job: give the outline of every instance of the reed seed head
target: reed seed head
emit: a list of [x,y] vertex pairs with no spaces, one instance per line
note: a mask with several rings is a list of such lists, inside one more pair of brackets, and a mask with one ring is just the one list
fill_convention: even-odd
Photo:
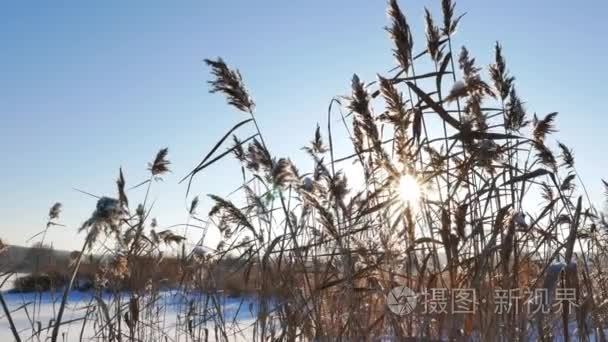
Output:
[[403,13],[399,7],[397,0],[389,0],[388,15],[391,21],[391,25],[386,29],[388,32],[394,44],[393,54],[403,71],[407,74],[411,65],[412,59],[413,42],[409,26]]
[[229,104],[242,111],[252,113],[254,109],[255,105],[252,99],[247,91],[239,71],[230,69],[222,59],[223,58],[218,58],[215,60],[205,59],[206,64],[211,67],[211,72],[215,79],[208,82],[211,86],[211,93],[219,92],[225,95]]
[[160,176],[170,171],[169,166],[170,162],[167,158],[168,152],[168,148],[163,148],[158,151],[153,162],[149,164],[149,170],[154,177]]

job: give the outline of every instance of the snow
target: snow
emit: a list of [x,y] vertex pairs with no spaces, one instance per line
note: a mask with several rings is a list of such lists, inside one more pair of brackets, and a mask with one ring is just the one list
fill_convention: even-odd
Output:
[[454,97],[461,96],[461,94],[464,94],[466,90],[466,86],[464,82],[460,80],[454,83],[450,91],[450,97]]
[[[32,327],[40,326],[42,330],[40,341],[51,335],[51,327],[52,319],[59,308],[62,294],[58,292],[30,293],[13,293],[3,292],[7,305],[12,312],[12,318],[23,341],[32,340]],[[252,340],[254,317],[256,307],[251,299],[243,298],[232,298],[223,296],[218,304],[224,314],[229,337],[231,341],[248,341]],[[184,296],[181,291],[164,291],[159,294],[158,307],[166,312],[163,333],[168,337],[168,341],[176,340],[176,332],[178,328],[178,317],[184,318],[188,303],[192,299],[205,301],[205,294],[192,294],[188,296]],[[75,321],[61,326],[60,340],[65,333],[65,341],[78,340],[82,325],[88,304],[95,301],[93,293],[73,291],[69,295],[64,316],[63,322]],[[7,320],[2,311],[0,318],[0,341],[13,341],[14,339]],[[93,322],[89,320],[83,334],[83,340],[89,340],[94,338]],[[211,320],[202,324],[209,329],[209,341],[214,341],[214,322]],[[106,303],[112,303],[112,294],[106,293],[101,296]],[[128,294],[124,292],[123,297],[123,302],[128,301]],[[33,325],[30,319],[35,313],[35,321]],[[178,330],[183,331],[183,321]],[[35,336],[33,340],[38,340]]]

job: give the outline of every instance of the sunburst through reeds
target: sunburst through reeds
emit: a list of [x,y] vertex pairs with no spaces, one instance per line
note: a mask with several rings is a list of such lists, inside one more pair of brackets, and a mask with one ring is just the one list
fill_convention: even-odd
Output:
[[[185,198],[189,198],[193,178],[226,157],[234,156],[239,168],[238,190],[225,197],[210,193],[211,209],[205,219],[198,216],[204,201],[195,196],[184,213],[187,224],[161,228],[152,215],[151,187],[169,172],[168,149],[161,149],[149,167],[150,178],[129,190],[146,185],[142,203],[133,212],[122,169],[119,176],[117,197],[100,197],[96,210],[80,229],[87,234],[86,243],[70,265],[70,279],[53,325],[51,342],[58,340],[67,296],[87,252],[97,246],[107,255],[95,271],[93,314],[84,317],[84,324],[92,324],[96,336],[112,341],[160,340],[229,341],[242,332],[224,305],[226,296],[238,294],[253,300],[248,309],[254,317],[248,341],[374,340],[387,335],[393,340],[547,341],[573,334],[568,328],[575,325],[579,335],[605,340],[608,277],[603,267],[608,261],[608,221],[578,192],[573,150],[559,142],[560,155],[551,150],[557,112],[530,120],[505,61],[502,45],[495,44],[495,63],[489,66],[489,82],[484,81],[484,71],[465,47],[451,50],[460,18],[451,0],[441,0],[442,27],[438,27],[430,10],[425,10],[426,41],[421,52],[415,52],[410,24],[396,0],[388,1],[389,31],[396,67],[378,76],[378,82],[365,83],[356,73],[351,80],[351,93],[331,100],[326,125],[317,125],[311,143],[303,149],[313,165],[308,170],[296,167],[295,158],[273,155],[258,121],[258,113],[240,72],[219,58],[205,61],[211,70],[210,92],[223,94],[231,105],[248,116],[228,130],[181,181],[188,181]],[[430,315],[420,312],[401,317],[388,310],[386,299],[392,288],[404,286],[422,295],[434,290],[454,291],[473,288],[478,300],[475,312],[462,315],[451,312]],[[552,308],[542,314],[526,312],[522,305],[507,313],[497,313],[489,296],[498,290],[535,292],[544,289],[554,293],[567,287],[576,290],[575,306],[557,313],[555,296],[547,299]],[[166,334],[166,312],[159,298],[170,277],[178,295],[189,300],[180,304],[175,337]],[[203,231],[201,240],[188,253],[184,237],[173,234],[171,227]],[[346,155],[339,155],[335,145],[341,138],[353,149]],[[218,229],[219,241],[204,240],[208,229]],[[341,137],[334,124],[337,119],[347,128]],[[182,248],[172,260],[169,253],[175,244]],[[253,126],[251,135],[242,136],[241,127]],[[521,303],[530,303],[536,296],[521,297]],[[56,206],[49,216],[54,220],[59,211]]]
[[398,192],[400,200],[405,204],[415,207],[418,203],[422,194],[422,189],[416,177],[410,174],[403,174],[399,179],[398,188]]

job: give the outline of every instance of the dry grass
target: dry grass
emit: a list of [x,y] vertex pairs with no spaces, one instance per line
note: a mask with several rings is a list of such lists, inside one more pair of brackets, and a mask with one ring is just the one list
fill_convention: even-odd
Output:
[[[223,239],[207,253],[185,250],[182,237],[169,230],[158,231],[147,201],[151,185],[169,169],[168,150],[163,148],[150,165],[150,179],[137,186],[147,185],[145,200],[135,210],[129,207],[122,170],[119,175],[117,199],[102,197],[90,219],[80,228],[88,236],[72,267],[75,275],[87,249],[103,244],[114,262],[97,270],[100,284],[124,283],[132,291],[127,295],[117,291],[110,305],[100,299],[91,305],[106,313],[94,317],[96,331],[107,340],[164,340],[162,319],[152,320],[162,280],[155,276],[160,268],[180,279],[179,291],[186,294],[204,291],[204,299],[188,303],[181,335],[186,340],[229,339],[229,321],[220,306],[222,295],[246,292],[255,299],[257,308],[253,334],[254,340],[369,340],[383,335],[397,339],[510,341],[536,338],[547,342],[561,334],[566,340],[595,334],[603,341],[606,324],[607,277],[601,266],[606,264],[606,223],[589,201],[579,194],[573,151],[559,142],[560,155],[553,153],[556,113],[530,118],[516,90],[500,44],[495,46],[495,62],[489,66],[489,81],[466,48],[452,50],[452,43],[460,18],[450,0],[442,0],[442,28],[427,10],[425,51],[415,53],[409,23],[395,0],[390,0],[388,30],[397,67],[370,84],[353,75],[351,95],[331,101],[326,132],[317,127],[310,145],[304,148],[315,167],[301,172],[289,158],[276,158],[265,143],[253,102],[240,73],[221,60],[205,60],[212,70],[211,91],[226,95],[229,104],[251,116],[228,131],[184,179],[190,181],[216,162],[233,154],[244,170],[240,193],[232,200],[211,194],[214,205],[206,219],[196,216],[197,197],[190,207],[187,226],[218,227]],[[475,289],[478,299],[489,298],[470,314],[395,315],[387,308],[386,297],[391,288],[402,284],[419,292],[434,289]],[[495,312],[496,290],[546,289],[554,305],[557,288],[576,289],[576,305],[569,311],[528,314],[523,305],[504,313]],[[336,103],[343,106],[349,113],[337,118],[347,125],[353,154],[336,156],[333,126]],[[416,180],[422,190],[420,198],[405,202],[400,184],[405,175]],[[361,187],[350,187],[344,164],[356,163],[366,183]],[[178,246],[182,251],[173,264],[163,263],[166,245]],[[240,127],[253,124],[257,134],[242,138],[237,135]],[[415,70],[418,60],[430,58],[433,70]],[[57,341],[63,309],[59,310],[51,339]],[[573,336],[567,325],[577,326],[578,337]],[[522,295],[521,304],[535,299],[530,295]],[[225,146],[232,135],[233,146]]]

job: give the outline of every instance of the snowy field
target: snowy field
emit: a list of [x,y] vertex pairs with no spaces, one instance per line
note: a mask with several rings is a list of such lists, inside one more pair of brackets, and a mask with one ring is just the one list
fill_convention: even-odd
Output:
[[[10,293],[3,291],[15,324],[20,334],[22,341],[45,341],[51,334],[50,323],[60,305],[61,293],[46,292],[41,294],[31,293]],[[186,338],[185,325],[182,321],[185,314],[187,304],[191,299],[206,300],[201,294],[188,299],[174,291],[165,291],[160,293],[157,302],[157,317],[163,317],[162,327],[155,333],[159,339],[170,341],[191,341]],[[84,341],[94,340],[103,341],[102,336],[95,335],[94,324],[90,314],[86,325],[83,330],[83,318],[86,314],[88,305],[96,300],[91,292],[79,292],[75,291],[70,294],[62,322],[71,322],[61,326],[59,341],[79,341],[81,333]],[[254,306],[244,298],[225,298],[219,304],[227,320],[226,324],[230,341],[250,341],[252,337],[252,327],[254,314],[250,311]],[[0,342],[14,341],[8,322],[3,313],[0,319]],[[209,334],[209,341],[215,341],[214,330],[214,323],[211,319],[208,323],[200,322],[202,326],[208,328]],[[107,303],[111,302],[111,294],[105,294],[102,298]],[[41,330],[40,336],[33,335],[33,331]],[[143,317],[140,321],[145,321],[148,317]],[[126,293],[123,298],[129,298]]]
[[[60,304],[61,296],[60,292],[30,293],[9,293],[10,285],[5,285],[2,289],[7,304],[12,312],[12,317],[21,337],[22,341],[50,341],[51,329],[51,318],[55,316]],[[189,302],[204,303],[207,298],[202,294],[192,294],[185,298],[182,292],[168,290],[159,293],[156,303],[156,313],[154,317],[145,317],[146,313],[142,314],[141,322],[150,322],[162,318],[162,325],[155,334],[154,340],[181,342],[192,341],[186,332],[185,318]],[[103,337],[95,334],[94,323],[90,314],[86,325],[83,330],[83,318],[86,314],[88,306],[96,300],[92,292],[85,292],[73,291],[69,296],[64,316],[59,341],[79,341],[82,333],[82,341],[104,341]],[[223,297],[218,304],[224,315],[229,341],[253,341],[253,328],[256,306],[252,299]],[[0,342],[14,341],[7,319],[2,312],[0,316]],[[569,326],[571,341],[587,340],[592,341],[599,341],[594,331],[585,340],[578,337],[577,325],[573,320]],[[199,320],[200,325],[208,329],[208,341],[216,341],[213,320]],[[536,327],[530,326],[528,330],[527,341],[538,341]],[[555,336],[554,341],[565,341],[560,336],[562,332],[560,326],[555,326],[553,330]],[[105,303],[112,303],[112,294],[106,293],[101,297]],[[389,336],[384,336],[376,341],[397,341]],[[122,293],[123,304],[128,301],[129,293]],[[38,336],[32,333],[39,330]],[[473,337],[473,341],[480,340]]]

